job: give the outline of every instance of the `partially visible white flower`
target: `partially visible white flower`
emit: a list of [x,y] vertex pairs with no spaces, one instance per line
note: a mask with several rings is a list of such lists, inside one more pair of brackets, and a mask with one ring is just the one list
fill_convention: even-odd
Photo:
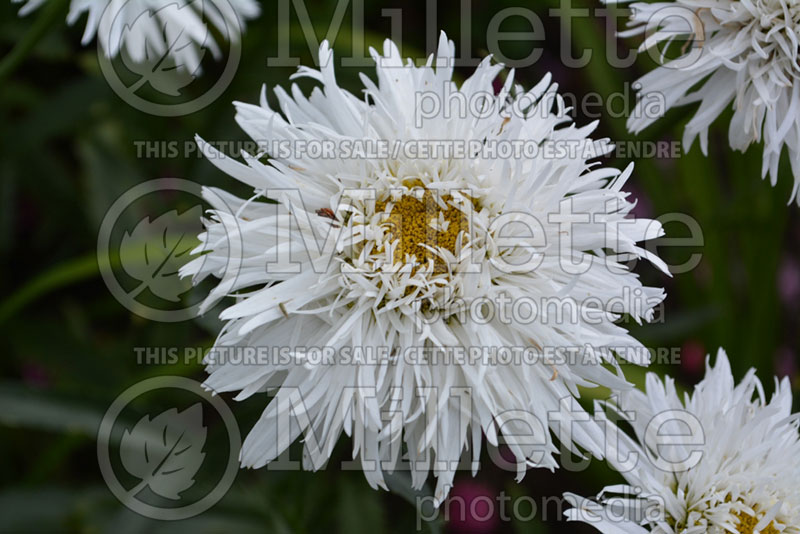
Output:
[[[220,32],[224,38],[234,42],[239,41],[246,20],[259,16],[260,6],[256,0],[71,0],[67,21],[71,26],[86,12],[87,21],[81,43],[86,46],[96,35],[105,55],[111,58],[125,52],[135,61],[143,61],[147,58],[171,56],[177,67],[194,72],[199,65],[203,48],[210,49],[216,58],[220,55],[219,47],[211,33],[212,28]],[[47,0],[27,0],[18,13],[23,17],[42,6]],[[12,0],[19,3],[26,0]]]
[[[679,48],[683,52],[641,77],[637,106],[628,121],[628,129],[636,134],[655,121],[666,109],[654,114],[657,102],[665,104],[667,108],[700,102],[696,112],[685,128],[683,145],[688,149],[699,134],[701,151],[707,156],[708,130],[713,121],[730,105],[734,111],[729,128],[729,145],[743,152],[753,143],[764,142],[762,178],[769,174],[772,185],[776,184],[780,157],[783,147],[787,148],[794,176],[794,186],[790,197],[800,203],[797,193],[800,182],[800,4],[794,0],[674,0],[667,1],[633,3],[629,30],[620,32],[620,36],[646,34],[639,52],[650,49],[654,55],[659,54],[654,47],[670,45],[672,50]],[[684,42],[686,38],[693,39],[693,43]]]
[[[305,468],[318,468],[328,459],[342,432],[353,437],[352,449],[372,487],[385,486],[383,471],[392,471],[404,456],[411,464],[413,486],[421,487],[431,469],[438,478],[435,498],[441,503],[452,483],[458,460],[468,447],[477,464],[484,438],[495,447],[505,435],[521,478],[528,466],[558,467],[548,412],[559,411],[560,400],[578,395],[578,386],[629,387],[609,348],[642,365],[650,358],[643,346],[615,322],[628,313],[635,321],[650,320],[664,290],[644,286],[623,260],[645,257],[666,271],[661,259],[636,244],[663,234],[658,221],[627,218],[633,206],[622,189],[630,173],[586,161],[613,149],[607,141],[588,138],[595,125],[576,128],[549,75],[529,91],[513,85],[513,70],[498,93],[492,85],[504,69],[487,59],[459,86],[452,80],[455,46],[442,34],[437,53],[421,66],[403,60],[395,44],[386,40],[382,55],[371,49],[378,73],[374,81],[362,73],[363,95],[357,96],[337,86],[332,52],[326,41],[320,48],[320,71],[302,67],[297,75],[320,83],[307,98],[297,86],[275,89],[280,112],[270,108],[264,91],[259,105],[237,103],[237,122],[263,150],[239,163],[198,140],[211,162],[255,191],[250,199],[240,199],[220,190],[205,190],[212,210],[197,258],[181,271],[199,281],[211,276],[222,279],[206,300],[204,310],[228,295],[237,300],[220,314],[227,323],[210,355],[250,348],[285,348],[285,359],[253,362],[209,360],[207,386],[217,392],[240,391],[237,400],[265,391],[276,395],[244,442],[241,461],[247,467],[264,467],[303,434]],[[601,456],[599,427],[590,425],[565,440]],[[528,157],[499,157],[499,150],[515,143],[538,149]],[[442,107],[420,120],[421,97]],[[299,148],[329,145],[331,154],[312,157]],[[503,350],[526,349],[533,359],[502,358]],[[307,352],[314,347],[330,349],[332,357],[321,362]],[[581,353],[559,358],[554,350],[581,349]],[[416,150],[434,145],[444,150],[423,155]],[[560,305],[579,311],[573,319]],[[564,265],[584,264],[572,273]],[[560,216],[577,224],[559,225]],[[236,257],[234,270],[225,266]],[[294,415],[299,399],[304,408]]]
[[[618,408],[633,416],[633,440],[609,422],[611,440],[622,437],[619,455],[608,454],[612,464],[621,471],[628,484],[607,486],[594,501],[570,494],[564,496],[576,507],[565,512],[568,518],[589,523],[605,534],[797,534],[800,530],[800,440],[797,415],[792,415],[792,398],[789,380],[776,381],[776,393],[768,400],[753,369],[735,386],[727,355],[720,349],[714,368],[707,364],[706,378],[681,399],[671,378],[660,381],[653,373],[648,373],[646,393],[634,390],[623,394]],[[612,458],[626,459],[633,452],[638,460],[633,470],[623,469]],[[694,444],[688,437],[692,422],[700,423],[703,439]],[[658,414],[670,414],[658,423],[648,426]],[[692,416],[679,422],[675,419],[687,412]],[[667,432],[679,437],[673,441],[665,437]],[[661,435],[658,447],[655,432]]]

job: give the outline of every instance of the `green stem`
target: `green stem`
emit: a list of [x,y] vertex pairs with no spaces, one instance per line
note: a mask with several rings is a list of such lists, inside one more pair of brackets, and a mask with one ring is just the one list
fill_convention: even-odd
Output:
[[36,277],[0,303],[0,325],[28,304],[51,290],[59,288],[81,280],[90,278],[99,272],[97,255],[94,253],[60,264]]
[[8,76],[12,74],[25,59],[54,23],[59,20],[62,20],[65,13],[67,4],[66,0],[49,0],[44,5],[39,16],[25,35],[5,57],[0,61],[0,83],[3,83]]
[[[52,291],[96,276],[101,273],[103,269],[111,269],[119,266],[119,256],[104,258],[95,253],[91,253],[61,263],[38,275],[0,302],[0,326],[26,306]],[[146,244],[146,240],[131,243],[129,248],[119,251],[120,256],[127,250],[136,251]],[[148,284],[143,284],[136,289],[134,294],[138,294]]]

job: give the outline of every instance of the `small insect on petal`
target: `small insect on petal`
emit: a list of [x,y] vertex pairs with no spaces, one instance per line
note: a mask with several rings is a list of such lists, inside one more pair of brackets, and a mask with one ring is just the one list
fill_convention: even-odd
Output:
[[333,211],[329,208],[321,208],[316,211],[316,214],[322,217],[329,218],[335,220],[336,220],[336,217]]

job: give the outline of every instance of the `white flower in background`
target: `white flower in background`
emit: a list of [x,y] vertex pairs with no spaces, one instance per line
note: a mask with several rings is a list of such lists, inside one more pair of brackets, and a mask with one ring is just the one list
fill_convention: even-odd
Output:
[[[719,350],[714,369],[707,365],[706,377],[682,401],[670,377],[662,383],[653,373],[648,375],[646,394],[635,390],[623,394],[619,408],[635,415],[632,425],[636,437],[632,440],[623,434],[622,446],[618,457],[624,459],[631,452],[637,453],[638,461],[633,470],[621,470],[628,484],[607,487],[594,502],[574,495],[565,496],[576,507],[565,512],[570,519],[588,522],[604,533],[711,534],[795,534],[800,532],[800,438],[797,415],[792,415],[791,387],[787,377],[776,383],[776,393],[768,400],[753,369],[735,386],[726,352]],[[652,434],[646,435],[647,424],[656,416],[670,411],[690,413],[702,429],[701,445],[687,445],[688,426],[680,422],[668,422],[659,432],[675,434],[684,446],[664,445],[655,448]],[[682,466],[677,462],[689,460]]]
[[[166,55],[171,57],[176,67],[194,73],[199,66],[204,49],[210,50],[215,57],[219,58],[220,50],[210,30],[215,29],[225,38],[234,42],[238,41],[244,28],[245,21],[259,16],[260,8],[257,0],[71,0],[67,20],[68,24],[73,25],[86,12],[87,21],[81,43],[86,46],[96,35],[104,53],[111,58],[123,53],[136,62],[157,61]],[[28,14],[42,6],[48,0],[28,0],[19,11],[20,16]]]
[[[637,321],[651,318],[664,290],[645,287],[621,260],[645,256],[666,270],[662,261],[635,244],[663,233],[657,221],[626,218],[633,206],[621,189],[631,173],[588,163],[584,157],[549,156],[541,152],[529,158],[502,159],[487,152],[458,157],[410,157],[406,152],[311,158],[279,147],[332,143],[339,149],[365,140],[406,147],[426,141],[475,141],[484,148],[502,141],[589,147],[594,154],[607,154],[613,146],[586,138],[595,125],[576,129],[548,76],[528,92],[513,86],[513,70],[496,95],[492,83],[504,69],[487,58],[459,88],[453,80],[454,45],[442,34],[437,53],[423,67],[404,62],[394,44],[386,40],[383,56],[371,49],[378,68],[376,83],[363,75],[364,94],[361,98],[338,87],[329,44],[320,46],[320,71],[302,67],[296,76],[320,82],[307,99],[296,85],[289,92],[275,88],[280,112],[270,109],[263,91],[260,105],[236,103],[238,124],[262,147],[276,147],[275,152],[243,155],[246,165],[229,158],[198,138],[203,151],[218,168],[256,190],[252,198],[243,201],[221,190],[205,190],[212,212],[197,252],[206,252],[181,271],[199,281],[211,275],[222,279],[203,305],[206,311],[222,297],[235,294],[237,302],[220,313],[227,324],[214,345],[218,354],[231,347],[288,347],[291,359],[249,365],[209,362],[207,386],[215,391],[240,391],[237,400],[266,391],[276,395],[243,444],[242,465],[264,467],[303,433],[305,468],[318,468],[330,454],[342,431],[353,437],[353,448],[372,487],[385,486],[381,466],[367,465],[368,460],[387,460],[383,470],[391,471],[405,445],[414,487],[421,487],[431,469],[438,478],[435,496],[440,503],[452,483],[456,461],[469,446],[477,463],[483,437],[493,445],[505,434],[522,476],[527,466],[557,467],[547,414],[583,386],[627,387],[619,366],[600,366],[610,354],[585,354],[581,361],[496,364],[417,357],[419,350],[521,347],[540,353],[555,347],[617,347],[642,364],[642,345],[614,322],[627,313]],[[525,299],[570,301],[585,312],[593,298],[596,320],[558,318],[545,311],[529,321],[515,319],[514,303]],[[419,123],[417,99],[422,93],[439,102],[485,99],[481,113],[440,113]],[[576,219],[588,218],[568,232],[553,220],[561,205],[573,205]],[[575,443],[598,455],[599,426],[575,435]],[[316,364],[304,354],[307,347],[328,347],[336,350],[334,360]],[[291,426],[279,424],[290,408],[292,395],[302,398],[305,410]],[[566,273],[561,263],[591,260],[581,274]],[[361,363],[343,356],[354,348],[365,351]],[[532,433],[536,436],[522,445],[512,437]],[[505,113],[514,103],[523,105],[524,113]],[[451,388],[466,389],[466,398],[456,399]],[[530,218],[542,223],[532,238]],[[539,266],[530,267],[531,256],[541,259]],[[225,268],[232,257],[237,268]]]
[[[628,129],[636,134],[654,122],[661,113],[648,113],[644,108],[660,94],[667,108],[700,102],[697,111],[685,128],[683,142],[687,150],[699,134],[701,151],[707,156],[708,130],[712,122],[729,106],[734,111],[729,128],[729,145],[743,152],[753,143],[764,142],[762,178],[769,174],[773,187],[777,180],[779,160],[783,147],[787,148],[794,176],[793,199],[800,203],[797,193],[800,182],[800,62],[799,52],[800,32],[800,3],[793,0],[675,0],[664,2],[638,2],[631,4],[630,30],[620,32],[620,36],[646,34],[639,52],[649,49],[655,54],[657,45],[679,48],[683,52],[638,79],[641,86],[636,109],[628,121]],[[694,39],[694,43],[687,43],[684,38]]]

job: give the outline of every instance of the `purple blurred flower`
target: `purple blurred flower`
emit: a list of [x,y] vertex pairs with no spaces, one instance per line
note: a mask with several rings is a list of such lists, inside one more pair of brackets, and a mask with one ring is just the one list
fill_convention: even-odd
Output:
[[457,479],[445,504],[448,518],[448,532],[455,534],[478,534],[495,532],[499,526],[498,503],[495,497],[495,493],[486,485],[478,481],[470,479]]
[[504,84],[504,80],[502,79],[500,75],[498,75],[492,82],[492,86],[495,95],[499,94],[502,89]]
[[791,307],[795,307],[800,296],[800,266],[794,258],[788,257],[784,257],[779,268],[778,277],[778,291],[781,299],[786,306]]
[[690,339],[681,346],[680,359],[680,366],[682,371],[689,377],[696,377],[704,373],[706,352],[704,345],[699,340]]
[[45,367],[36,363],[22,363],[21,376],[22,380],[27,386],[38,389],[46,389],[50,386],[51,382],[49,374]]
[[777,350],[775,361],[775,371],[778,378],[788,377],[792,379],[797,375],[797,361],[794,351],[788,347],[782,347]]
[[628,201],[635,203],[635,207],[631,211],[630,216],[637,219],[642,218],[652,218],[653,212],[652,203],[646,193],[634,185],[629,182],[625,186],[626,191],[630,193],[628,197]]

